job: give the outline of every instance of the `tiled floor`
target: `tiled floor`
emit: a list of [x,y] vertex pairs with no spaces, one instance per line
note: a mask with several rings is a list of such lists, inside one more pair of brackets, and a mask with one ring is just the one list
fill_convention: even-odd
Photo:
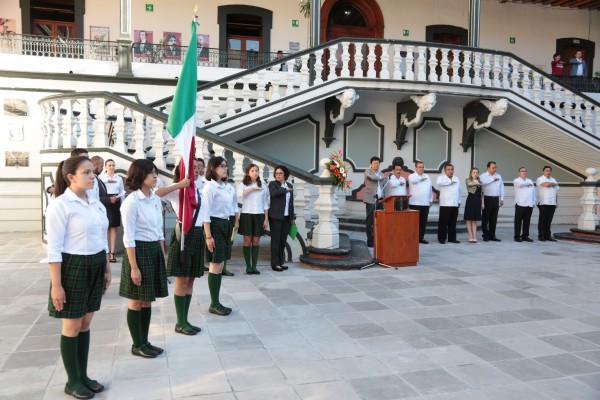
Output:
[[[419,267],[396,269],[373,268],[362,271],[325,272],[303,268],[300,264],[290,263],[290,269],[282,274],[270,270],[267,259],[261,260],[261,276],[246,276],[242,271],[243,261],[238,255],[228,267],[237,276],[223,279],[222,302],[235,310],[229,317],[216,317],[207,312],[209,298],[205,277],[197,280],[189,319],[203,328],[201,333],[191,338],[173,333],[175,314],[172,297],[155,302],[150,340],[166,350],[162,356],[147,361],[130,355],[130,339],[125,319],[126,301],[117,295],[120,264],[113,264],[113,284],[93,322],[90,375],[107,386],[98,399],[181,399],[240,400],[263,399],[344,400],[360,399],[495,400],[543,399],[600,400],[600,246],[571,243],[512,243],[509,229],[500,229],[501,243],[464,243],[422,245]],[[39,233],[0,235],[0,399],[66,399],[63,389],[66,378],[59,354],[60,321],[47,317],[48,274]]]

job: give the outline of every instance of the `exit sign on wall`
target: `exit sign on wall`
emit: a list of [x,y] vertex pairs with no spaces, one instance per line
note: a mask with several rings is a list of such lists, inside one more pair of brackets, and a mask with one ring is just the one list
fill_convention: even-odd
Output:
[[154,10],[154,5],[152,4],[145,4],[145,11],[149,12],[153,12]]

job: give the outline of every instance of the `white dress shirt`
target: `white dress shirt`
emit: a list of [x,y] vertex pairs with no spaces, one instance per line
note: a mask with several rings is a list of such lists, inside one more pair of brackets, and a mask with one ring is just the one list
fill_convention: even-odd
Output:
[[549,187],[541,186],[542,183],[558,183],[553,177],[548,178],[543,175],[536,179],[536,184],[538,188],[538,205],[557,205],[557,191],[560,189],[558,185],[557,186]]
[[420,175],[415,172],[409,176],[410,192],[411,196],[409,199],[409,204],[419,206],[430,206],[433,201],[433,197],[432,184],[430,179],[426,173]]
[[252,214],[264,214],[265,211],[269,209],[269,205],[268,201],[269,195],[268,189],[264,183],[260,187],[261,191],[252,191],[245,195],[242,192],[254,187],[258,187],[256,183],[251,183],[247,186],[242,183],[238,186],[237,195],[237,201],[242,204],[241,213]]
[[[198,216],[196,220],[195,227],[202,227],[205,219],[206,207],[202,198],[202,192],[197,188],[195,188],[196,197],[196,201],[200,203],[200,208]],[[179,196],[180,188],[161,197],[162,201],[169,201],[173,210],[179,218]]]
[[459,207],[461,203],[461,194],[460,183],[459,179],[455,174],[451,179],[444,174],[439,176],[437,180],[437,184],[439,187],[440,194],[439,197],[439,205],[446,207]]
[[125,191],[122,177],[115,174],[115,175],[111,177],[105,171],[99,175],[99,179],[105,184],[107,191],[108,196],[115,195],[123,202],[125,198]]
[[207,182],[202,190],[202,197],[207,209],[204,214],[204,222],[211,223],[210,217],[214,217],[224,219],[229,219],[232,206],[232,201],[236,201],[235,196],[227,188],[229,185],[223,182],[218,182],[214,180],[207,181]]
[[401,195],[406,195],[407,191],[406,180],[402,177],[396,178],[396,175],[390,174],[388,178],[384,187],[384,195],[385,197]]
[[207,181],[206,182],[205,176],[201,175],[196,179],[195,183],[195,187],[202,191],[203,188]]
[[513,181],[515,196],[515,204],[522,207],[534,207],[536,200],[536,193],[535,188],[532,181],[528,178],[524,179],[517,177]]
[[480,175],[480,180],[484,188],[483,187],[484,196],[498,197],[502,202],[504,199],[504,186],[502,178],[500,174],[490,175],[488,171]]
[[64,193],[49,204],[46,212],[47,248],[48,262],[62,262],[62,253],[77,255],[92,255],[104,250],[108,252],[107,232],[108,224],[106,209],[98,200],[88,195],[88,202],[83,201],[68,187]]
[[140,189],[128,195],[122,205],[121,210],[123,229],[123,240],[125,248],[136,248],[135,241],[143,241],[152,242],[164,240],[163,223],[162,206],[160,198],[150,191],[150,196],[146,197]]
[[237,198],[236,191],[233,185],[227,182],[226,183],[226,189],[229,194],[230,198],[230,202],[228,203],[229,207],[229,216],[235,216],[239,211],[237,200]]
[[98,176],[95,176],[93,189],[90,189],[86,190],[86,192],[89,200],[90,197],[95,199],[99,201],[99,189]]

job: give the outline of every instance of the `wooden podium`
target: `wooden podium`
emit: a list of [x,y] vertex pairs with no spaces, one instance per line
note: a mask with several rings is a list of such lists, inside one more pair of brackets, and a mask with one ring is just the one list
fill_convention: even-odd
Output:
[[408,198],[411,196],[390,196],[383,200],[384,209],[374,211],[374,257],[379,263],[394,267],[416,266],[419,259],[419,211],[408,209]]

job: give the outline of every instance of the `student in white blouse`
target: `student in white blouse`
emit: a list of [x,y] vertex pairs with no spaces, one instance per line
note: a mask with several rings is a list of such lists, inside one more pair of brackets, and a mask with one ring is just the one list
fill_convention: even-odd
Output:
[[534,185],[531,179],[527,178],[527,169],[524,167],[520,167],[518,171],[518,177],[513,180],[515,196],[514,236],[514,241],[519,242],[533,242],[533,240],[529,238],[529,233],[530,221],[534,206],[536,202],[536,193]]
[[260,237],[264,235],[264,231],[268,228],[268,215],[269,205],[268,201],[269,191],[262,182],[259,173],[259,167],[255,164],[249,164],[245,169],[245,175],[241,184],[238,186],[237,195],[238,202],[242,204],[239,232],[244,237],[243,246],[243,253],[246,265],[246,275],[261,274],[257,269]]
[[438,177],[437,182],[440,191],[439,200],[440,208],[438,226],[438,239],[439,243],[444,244],[447,238],[449,243],[460,243],[456,238],[456,227],[458,212],[460,206],[461,198],[460,180],[454,174],[454,166],[449,163],[444,166],[444,173]]
[[154,165],[150,160],[140,159],[133,162],[129,168],[126,180],[126,185],[132,192],[123,203],[121,209],[124,235],[123,240],[126,252],[123,258],[119,295],[129,299],[127,317],[128,325],[133,342],[131,351],[133,355],[148,358],[154,358],[164,351],[147,341],[152,312],[151,304],[156,298],[168,296],[165,261],[162,205],[159,197],[154,194],[152,189],[156,184],[157,176]]
[[543,175],[536,180],[536,184],[538,188],[538,207],[539,211],[538,230],[538,239],[541,241],[547,241],[556,242],[557,240],[552,237],[551,229],[551,225],[557,205],[557,193],[560,188],[556,180],[552,176],[552,168],[549,166],[543,166]]
[[115,253],[115,249],[117,229],[121,224],[121,220],[120,207],[125,198],[125,191],[123,181],[121,177],[115,174],[115,170],[116,168],[114,160],[108,158],[105,163],[105,171],[99,175],[99,179],[105,184],[108,197],[107,211],[109,222],[108,234],[110,247],[109,258],[109,262],[116,262]]
[[229,217],[231,229],[230,236],[229,236],[231,244],[228,248],[226,254],[225,259],[223,263],[222,276],[234,276],[235,274],[227,270],[227,261],[231,259],[232,255],[232,249],[235,232],[239,227],[239,208],[237,203],[237,199],[236,190],[234,186],[229,183],[228,174],[228,170],[226,170],[226,176],[222,180],[225,184],[226,189],[230,197],[230,201],[227,204],[229,208]]
[[384,197],[403,195],[407,195],[407,191],[406,180],[401,175],[402,170],[402,166],[396,165],[393,170],[392,174],[390,174],[386,181],[384,185]]
[[107,257],[107,248],[106,231],[108,224],[105,207],[97,200],[86,193],[93,187],[95,179],[92,162],[85,156],[75,156],[67,159],[59,164],[56,174],[54,193],[56,197],[49,205],[46,212],[47,246],[51,284],[48,306],[50,316],[62,319],[62,334],[60,342],[61,355],[68,378],[64,390],[67,394],[84,399],[93,398],[94,394],[102,391],[104,386],[88,377],[87,369],[90,339],[90,327],[94,312],[99,310],[102,296],[110,284],[111,272]]
[[[204,274],[204,246],[205,248],[203,229],[205,206],[199,189],[195,187],[197,207],[193,214],[194,225],[187,234],[183,234],[184,242],[184,252],[181,254],[181,234],[177,235],[177,230],[181,233],[182,220],[179,216],[180,208],[180,194],[182,189],[189,187],[190,179],[181,179],[179,166],[174,168],[173,184],[156,190],[155,194],[165,201],[170,201],[172,207],[178,216],[178,225],[172,232],[169,244],[167,271],[168,276],[175,276],[174,300],[177,318],[177,322],[175,326],[175,332],[187,335],[195,335],[202,330],[187,320],[192,298],[194,281]],[[194,181],[199,177],[199,162],[194,160]]]
[[230,314],[232,309],[221,304],[219,298],[222,276],[223,263],[231,245],[231,235],[232,229],[230,221],[231,195],[227,188],[226,183],[222,181],[227,175],[227,161],[222,157],[212,157],[208,163],[205,175],[207,182],[203,189],[203,200],[206,206],[206,211],[204,215],[204,225],[205,239],[208,252],[206,257],[209,261],[208,285],[211,299],[211,304],[208,312],[218,315],[225,316]]

